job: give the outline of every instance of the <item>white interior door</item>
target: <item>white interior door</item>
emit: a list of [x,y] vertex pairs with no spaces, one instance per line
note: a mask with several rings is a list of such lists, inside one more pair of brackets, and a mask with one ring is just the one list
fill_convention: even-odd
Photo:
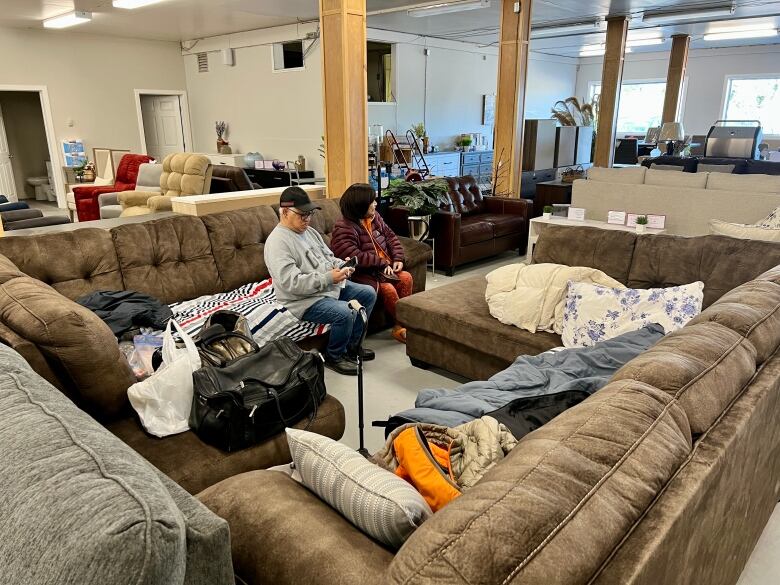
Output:
[[2,112],[0,109],[0,194],[8,196],[9,201],[17,201],[17,194],[13,170],[11,162],[12,155],[9,151],[7,137],[3,120]]
[[155,95],[141,95],[141,105],[147,154],[160,161],[169,154],[184,151],[185,147],[181,109],[179,96]]

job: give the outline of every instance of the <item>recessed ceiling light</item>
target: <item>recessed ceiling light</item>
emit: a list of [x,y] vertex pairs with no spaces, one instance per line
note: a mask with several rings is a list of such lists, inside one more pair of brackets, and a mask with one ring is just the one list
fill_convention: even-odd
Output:
[[484,8],[489,8],[491,4],[490,0],[465,0],[459,1],[456,0],[448,2],[443,2],[426,6],[412,8],[407,11],[408,16],[415,17],[424,17],[443,14],[459,12]]
[[765,38],[775,37],[778,36],[778,30],[774,28],[758,30],[746,30],[728,31],[713,33],[708,33],[703,36],[703,41],[735,40],[742,39]]
[[43,26],[46,28],[60,29],[80,24],[91,21],[92,17],[92,12],[76,11],[71,11],[71,12],[47,19],[43,20]]
[[156,3],[157,3],[163,0],[113,0],[112,4],[116,8],[129,9],[133,9]]

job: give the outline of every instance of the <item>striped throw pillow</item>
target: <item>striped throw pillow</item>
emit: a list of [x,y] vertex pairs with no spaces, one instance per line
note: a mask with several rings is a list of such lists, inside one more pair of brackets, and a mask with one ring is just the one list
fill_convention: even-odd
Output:
[[301,476],[303,484],[340,513],[355,526],[381,543],[396,549],[433,513],[421,495],[408,483],[394,474],[370,462],[354,450],[327,437],[314,433],[288,428],[286,432],[293,461]]

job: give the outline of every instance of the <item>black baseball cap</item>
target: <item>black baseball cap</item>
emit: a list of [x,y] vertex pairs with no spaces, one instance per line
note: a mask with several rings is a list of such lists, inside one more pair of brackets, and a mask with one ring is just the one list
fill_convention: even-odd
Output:
[[285,188],[280,197],[280,208],[294,208],[302,212],[310,212],[315,209],[320,209],[322,208],[311,201],[307,192],[298,186]]

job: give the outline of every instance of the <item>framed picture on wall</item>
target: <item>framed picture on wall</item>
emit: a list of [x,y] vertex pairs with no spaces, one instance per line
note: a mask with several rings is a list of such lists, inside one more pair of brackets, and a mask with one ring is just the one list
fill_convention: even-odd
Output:
[[71,167],[78,166],[87,160],[83,143],[81,140],[62,141],[62,148],[66,166]]
[[484,94],[483,97],[483,117],[482,124],[492,126],[495,121],[495,110],[496,98],[495,94]]

